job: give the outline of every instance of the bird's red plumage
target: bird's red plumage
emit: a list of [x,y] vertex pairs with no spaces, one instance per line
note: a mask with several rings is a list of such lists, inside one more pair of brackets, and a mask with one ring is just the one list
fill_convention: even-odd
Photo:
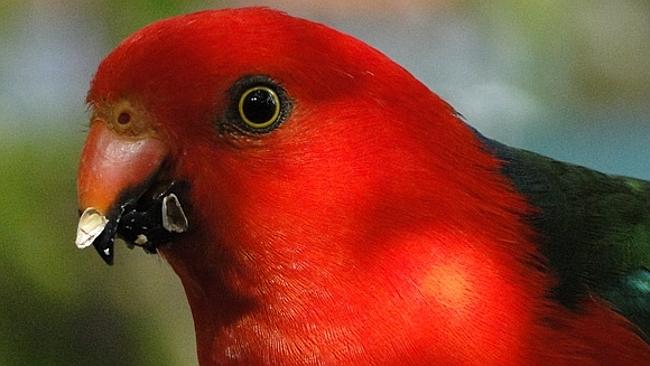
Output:
[[[200,12],[155,23],[127,39],[102,62],[88,97],[92,105],[135,99],[152,115],[156,129],[171,146],[175,175],[190,181],[195,231],[162,252],[183,282],[194,315],[200,364],[329,364],[550,365],[643,364],[650,355],[649,349],[623,319],[594,299],[585,313],[574,313],[549,300],[546,293],[555,281],[545,270],[534,245],[535,234],[522,218],[532,210],[499,172],[500,163],[484,150],[473,132],[456,117],[455,111],[398,65],[359,41],[323,26],[263,8]],[[242,75],[266,74],[284,86],[293,102],[293,112],[280,128],[261,138],[236,138],[216,131],[215,122],[227,108],[227,91]]]

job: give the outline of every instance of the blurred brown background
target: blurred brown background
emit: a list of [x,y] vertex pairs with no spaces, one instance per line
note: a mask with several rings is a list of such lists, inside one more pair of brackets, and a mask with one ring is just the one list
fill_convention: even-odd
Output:
[[508,143],[609,172],[650,179],[650,3],[644,0],[596,1],[446,1],[442,0],[378,1],[321,1],[318,5],[296,0],[274,1],[84,0],[1,0],[0,13],[0,365],[196,365],[192,319],[178,280],[161,258],[118,248],[114,267],[105,266],[92,250],[78,251],[73,244],[76,226],[75,172],[87,122],[84,99],[88,84],[100,59],[126,35],[157,19],[195,10],[258,4],[271,6],[333,26],[361,38],[391,56],[463,113],[471,124],[489,136]]

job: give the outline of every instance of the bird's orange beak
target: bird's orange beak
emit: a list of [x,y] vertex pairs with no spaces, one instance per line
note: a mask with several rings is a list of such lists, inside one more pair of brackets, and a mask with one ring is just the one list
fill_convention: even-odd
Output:
[[101,121],[94,121],[91,126],[81,157],[77,181],[79,207],[83,210],[91,207],[103,215],[107,215],[118,199],[121,193],[125,190],[142,184],[154,174],[161,165],[167,153],[167,148],[160,140],[153,138],[133,138],[119,135],[111,130]]
[[[84,248],[93,244],[106,263],[112,264],[114,239],[121,229],[121,222],[127,214],[130,225],[124,226],[126,231],[131,230],[132,237],[127,239],[143,246],[149,242],[147,234],[156,223],[162,224],[161,210],[168,210],[168,207],[153,207],[157,203],[154,197],[148,197],[148,206],[144,208],[141,200],[143,195],[155,184],[168,153],[168,147],[160,140],[151,136],[128,136],[110,129],[106,123],[96,119],[92,124],[81,157],[77,181],[78,199],[81,215],[77,231],[76,244],[79,248]],[[160,196],[160,205],[167,206],[169,202],[162,203],[163,197],[167,201],[171,198]],[[177,197],[172,194],[174,203],[180,208]],[[159,195],[163,191],[156,191],[153,195]],[[144,219],[152,222],[142,223]],[[138,232],[137,224],[141,224]]]

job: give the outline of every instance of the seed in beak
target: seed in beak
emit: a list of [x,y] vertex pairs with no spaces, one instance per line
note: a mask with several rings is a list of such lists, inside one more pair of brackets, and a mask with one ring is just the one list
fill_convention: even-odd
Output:
[[107,218],[92,207],[90,207],[85,209],[80,218],[78,225],[77,234],[75,242],[76,246],[80,249],[90,246],[94,241],[104,230],[108,222]]
[[180,233],[185,232],[188,228],[188,221],[183,209],[177,197],[174,193],[171,193],[163,198],[162,207],[162,222],[163,226],[167,231]]
[[149,240],[148,239],[146,235],[142,234],[138,234],[134,242],[134,244],[140,245],[144,245],[148,243]]

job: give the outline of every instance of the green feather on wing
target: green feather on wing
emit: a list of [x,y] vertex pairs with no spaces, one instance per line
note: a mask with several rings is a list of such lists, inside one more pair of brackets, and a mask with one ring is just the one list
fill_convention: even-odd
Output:
[[639,334],[650,343],[650,182],[624,177],[608,175],[582,167],[557,161],[534,153],[509,147],[494,141],[481,137],[490,152],[503,161],[502,172],[510,178],[515,187],[538,211],[528,219],[540,235],[539,250],[546,257],[548,266],[560,281],[550,296],[563,305],[575,311],[580,311],[581,300],[587,296],[597,295],[604,299],[617,311],[638,327]]

